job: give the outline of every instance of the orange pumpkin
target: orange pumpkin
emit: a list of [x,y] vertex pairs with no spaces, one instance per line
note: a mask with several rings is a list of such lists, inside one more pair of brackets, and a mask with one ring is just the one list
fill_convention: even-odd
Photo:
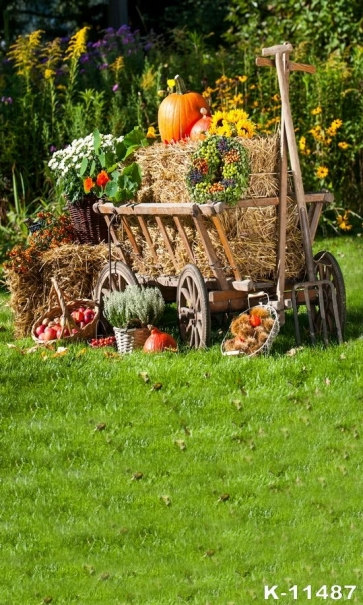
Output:
[[161,140],[166,143],[176,142],[189,136],[193,126],[200,118],[200,112],[201,108],[205,108],[209,116],[210,112],[206,99],[200,93],[194,92],[186,92],[184,83],[180,76],[175,76],[176,88],[176,92],[169,95],[161,102],[158,112],[158,124]]
[[204,140],[206,137],[206,133],[209,129],[211,124],[212,118],[210,115],[207,115],[207,110],[203,107],[199,110],[202,116],[193,126],[190,133],[190,137],[192,141]]

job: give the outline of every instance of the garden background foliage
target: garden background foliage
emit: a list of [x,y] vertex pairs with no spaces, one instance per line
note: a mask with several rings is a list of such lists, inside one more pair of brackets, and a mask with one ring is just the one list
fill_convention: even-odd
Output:
[[183,0],[177,11],[169,1],[163,23],[171,26],[162,32],[153,30],[133,31],[128,25],[104,30],[98,36],[91,26],[85,25],[67,37],[50,39],[41,28],[20,36],[3,48],[0,78],[0,262],[15,244],[26,238],[27,230],[24,219],[35,216],[40,210],[61,213],[64,203],[47,165],[52,153],[79,137],[85,136],[96,129],[119,136],[138,126],[144,130],[151,126],[157,127],[157,110],[162,99],[170,90],[170,80],[178,73],[182,75],[189,89],[203,92],[209,99],[213,111],[236,108],[244,109],[258,126],[258,133],[272,133],[279,127],[280,105],[276,75],[272,68],[256,68],[255,59],[263,48],[287,40],[293,44],[292,60],[316,65],[316,75],[293,72],[290,78],[292,111],[301,160],[305,189],[309,192],[327,188],[335,193],[335,207],[330,215],[323,214],[322,225],[329,225],[339,232],[361,225],[363,168],[363,110],[362,103],[363,35],[360,1],[307,1],[297,4],[291,0],[274,2],[241,0],[202,2],[197,7],[189,0]]

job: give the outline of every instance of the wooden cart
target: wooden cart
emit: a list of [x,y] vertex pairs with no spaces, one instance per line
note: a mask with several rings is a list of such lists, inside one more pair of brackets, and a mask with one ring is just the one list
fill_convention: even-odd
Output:
[[[242,278],[220,217],[231,208],[223,202],[206,204],[184,203],[127,203],[117,207],[110,203],[100,201],[94,205],[94,210],[102,214],[108,224],[110,257],[109,261],[101,271],[96,285],[95,296],[102,308],[102,299],[105,293],[115,289],[122,290],[129,284],[158,285],[167,301],[176,301],[181,338],[193,348],[208,346],[211,332],[211,314],[242,312],[267,297],[278,313],[280,325],[284,324],[286,310],[293,308],[296,339],[300,345],[299,308],[305,306],[307,314],[311,340],[314,344],[319,336],[327,345],[332,337],[342,343],[346,312],[346,302],[344,280],[338,263],[329,251],[321,251],[313,257],[312,246],[323,206],[332,202],[334,198],[330,192],[305,193],[302,178],[289,101],[289,72],[295,70],[314,73],[315,69],[311,66],[291,62],[289,58],[292,46],[288,43],[262,50],[262,56],[256,59],[257,65],[276,67],[282,104],[281,117],[279,193],[277,197],[245,199],[239,201],[237,206],[241,208],[276,206],[278,219],[276,238],[277,254],[276,281],[255,281]],[[164,275],[154,276],[135,274],[127,263],[127,257],[114,229],[115,223],[121,223],[135,256],[142,255],[130,224],[131,216],[136,218],[153,259],[157,264],[158,258],[149,229],[150,219],[154,222],[163,238],[165,247],[176,270],[179,266],[165,224],[165,217],[171,217],[190,261],[177,275]],[[292,174],[293,182],[306,266],[303,274],[287,280],[285,276],[286,250],[286,215],[288,191],[288,162]],[[194,223],[199,243],[203,246],[213,277],[205,277],[197,266],[191,245],[182,223],[184,217],[190,217]],[[210,220],[216,229],[226,257],[233,271],[233,277],[227,277],[212,243],[206,225]],[[111,241],[120,260],[111,260]]]

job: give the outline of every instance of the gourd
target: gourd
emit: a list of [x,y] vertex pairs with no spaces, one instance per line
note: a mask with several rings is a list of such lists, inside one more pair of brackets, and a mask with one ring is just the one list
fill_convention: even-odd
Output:
[[208,116],[210,113],[209,107],[205,98],[199,92],[187,92],[183,80],[179,75],[175,76],[176,88],[176,92],[169,95],[161,102],[158,112],[158,125],[162,143],[167,143],[176,142],[189,136],[193,126],[200,118],[200,112],[201,108],[205,108]]
[[192,141],[204,140],[206,137],[206,133],[209,129],[211,124],[212,119],[210,115],[207,115],[208,113],[206,109],[203,107],[199,110],[202,116],[193,126],[190,133],[190,137]]
[[148,326],[151,332],[150,336],[146,340],[143,347],[143,351],[149,353],[156,352],[160,352],[166,350],[170,350],[177,351],[177,343],[174,338],[170,335],[157,329],[156,327],[152,326]]

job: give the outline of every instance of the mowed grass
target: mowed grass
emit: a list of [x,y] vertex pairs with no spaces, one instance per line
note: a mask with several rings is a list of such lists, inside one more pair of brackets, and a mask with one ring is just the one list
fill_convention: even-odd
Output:
[[[345,344],[312,347],[308,340],[294,356],[286,354],[295,347],[292,317],[288,316],[269,357],[249,359],[224,358],[219,351],[221,336],[215,333],[213,346],[208,351],[186,351],[149,356],[138,352],[123,357],[73,344],[64,356],[44,351],[25,353],[32,345],[30,338],[14,343],[10,313],[6,306],[0,307],[0,390],[1,426],[0,474],[1,482],[0,543],[1,552],[0,605],[37,605],[41,603],[96,605],[172,605],[180,603],[219,605],[265,603],[264,586],[277,585],[281,603],[307,602],[305,586],[312,585],[312,604],[326,600],[314,595],[322,585],[340,585],[346,597],[345,585],[357,585],[350,602],[361,603],[363,570],[362,531],[363,348],[362,239],[349,237],[321,241],[315,249],[327,249],[336,256],[344,273],[348,298],[348,319]],[[298,586],[298,600],[289,588]],[[9,296],[2,294],[1,300],[5,305]]]

